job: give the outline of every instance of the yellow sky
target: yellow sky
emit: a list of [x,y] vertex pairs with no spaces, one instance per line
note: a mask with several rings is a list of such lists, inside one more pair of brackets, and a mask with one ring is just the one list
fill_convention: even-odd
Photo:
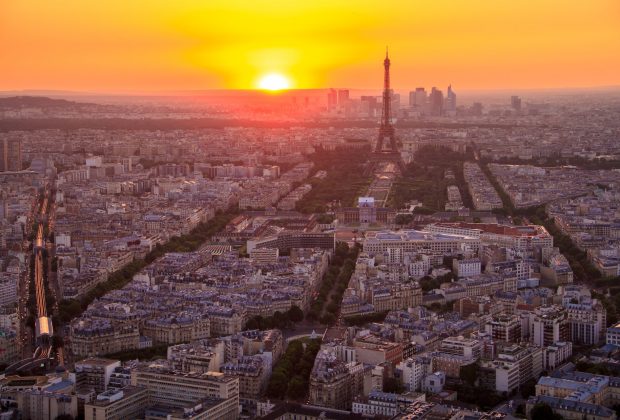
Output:
[[458,89],[570,87],[620,85],[620,0],[353,0],[286,0],[0,0],[0,90],[21,89],[60,89],[102,91],[151,91],[226,88],[255,88],[262,74],[280,73],[289,77],[295,88],[347,87],[356,88],[381,88],[382,56],[386,43],[390,46],[393,68],[393,84],[396,89],[452,84]]

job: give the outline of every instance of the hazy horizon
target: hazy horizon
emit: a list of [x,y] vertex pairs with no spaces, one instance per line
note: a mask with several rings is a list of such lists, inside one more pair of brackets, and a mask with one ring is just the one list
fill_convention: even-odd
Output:
[[[344,86],[325,86],[327,87],[303,88],[289,88],[276,91],[268,91],[252,88],[218,88],[170,90],[119,90],[99,91],[86,89],[82,90],[60,89],[32,89],[28,88],[0,90],[0,96],[14,95],[21,92],[36,96],[43,95],[86,95],[109,96],[163,96],[196,95],[208,93],[233,92],[249,92],[270,95],[276,95],[288,92],[321,91],[327,91],[331,89],[339,90],[343,89],[353,92],[366,92],[375,91],[380,93],[382,90],[381,86],[362,88],[352,88]],[[620,84],[613,85],[570,86],[564,87],[521,87],[517,88],[503,87],[481,89],[469,88],[460,89],[454,85],[452,90],[469,93],[480,93],[541,92],[549,91],[558,92],[591,91],[620,90]],[[407,92],[412,91],[419,87],[423,87],[428,90],[435,87],[443,91],[447,86],[430,85],[426,86],[419,85],[406,88],[393,87],[394,92]]]

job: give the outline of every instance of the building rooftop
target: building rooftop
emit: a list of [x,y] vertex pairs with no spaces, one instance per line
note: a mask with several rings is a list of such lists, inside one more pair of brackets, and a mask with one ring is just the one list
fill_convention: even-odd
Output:
[[112,365],[120,364],[119,360],[103,358],[93,357],[91,358],[87,358],[76,362],[76,365],[89,365],[105,367]]
[[100,407],[104,407],[108,405],[112,404],[120,400],[127,398],[141,392],[143,392],[147,389],[143,387],[128,386],[121,389],[111,389],[102,393],[97,396],[96,400],[88,404]]
[[553,409],[565,410],[582,413],[584,418],[589,415],[613,418],[615,413],[612,409],[600,405],[548,396],[538,395],[540,396],[533,396],[528,399],[528,404],[535,405],[533,404],[544,403],[548,405]]
[[335,409],[308,405],[304,405],[296,403],[282,403],[275,406],[274,411],[261,418],[264,420],[275,420],[280,419],[287,414],[293,414],[300,418],[322,418],[328,420],[346,420],[359,419],[359,414],[353,414],[349,411]]
[[475,237],[463,235],[457,235],[438,233],[432,233],[427,231],[411,230],[403,230],[399,231],[389,231],[367,232],[366,241],[424,241],[428,240],[441,241],[468,240],[478,240]]

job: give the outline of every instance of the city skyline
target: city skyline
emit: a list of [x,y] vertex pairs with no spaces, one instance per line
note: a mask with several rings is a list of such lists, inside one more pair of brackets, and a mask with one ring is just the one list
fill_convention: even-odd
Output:
[[1,78],[0,88],[0,419],[83,420],[154,419],[185,420],[386,419],[619,420],[620,410],[620,102],[618,0],[567,4],[559,1],[417,0],[384,2],[193,0],[120,2],[7,0],[0,5]]
[[356,3],[354,8],[347,2],[314,2],[307,4],[288,2],[211,2],[207,5],[191,1],[176,2],[173,7],[165,2],[135,2],[128,4],[115,1],[94,5],[66,1],[52,6],[29,1],[2,4],[0,39],[3,45],[4,75],[0,90],[64,90],[98,92],[156,92],[185,90],[270,88],[262,82],[271,74],[282,88],[313,88],[346,87],[354,89],[371,89],[380,73],[374,64],[379,51],[389,44],[393,55],[399,57],[399,64],[393,68],[394,85],[407,89],[419,86],[446,86],[451,83],[461,90],[570,88],[619,85],[620,58],[611,52],[620,49],[619,6],[615,1],[599,0],[585,4],[567,4],[555,1],[490,4],[486,2],[389,2],[379,9],[372,3]]

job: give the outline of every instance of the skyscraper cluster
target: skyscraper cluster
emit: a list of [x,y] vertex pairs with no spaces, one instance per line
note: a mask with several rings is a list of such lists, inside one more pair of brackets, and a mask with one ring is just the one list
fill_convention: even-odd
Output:
[[413,110],[421,115],[436,116],[452,116],[456,115],[456,95],[452,89],[451,85],[448,86],[446,97],[443,92],[435,87],[432,87],[431,92],[427,94],[425,87],[419,87],[409,93],[409,105]]
[[328,93],[328,110],[332,110],[338,107],[344,107],[349,101],[349,90],[345,89],[335,90],[337,89],[330,89]]

